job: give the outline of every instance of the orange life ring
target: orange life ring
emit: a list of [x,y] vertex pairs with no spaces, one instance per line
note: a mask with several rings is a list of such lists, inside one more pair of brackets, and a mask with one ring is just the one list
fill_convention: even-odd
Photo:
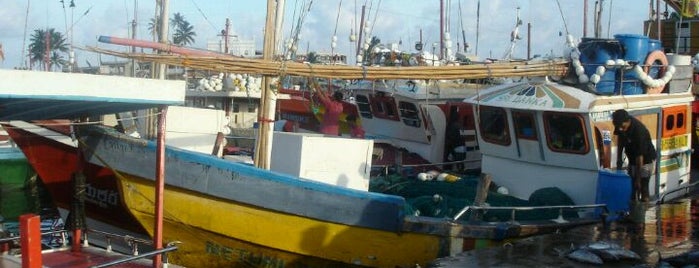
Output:
[[[668,60],[664,52],[658,50],[654,50],[656,51],[651,52],[647,57],[643,68],[645,73],[649,75],[652,65],[659,61],[661,65],[658,73],[658,77],[653,79],[659,79],[664,76],[667,69],[668,64]],[[664,85],[660,87],[650,87],[646,85],[646,94],[657,94],[661,93],[664,89]]]

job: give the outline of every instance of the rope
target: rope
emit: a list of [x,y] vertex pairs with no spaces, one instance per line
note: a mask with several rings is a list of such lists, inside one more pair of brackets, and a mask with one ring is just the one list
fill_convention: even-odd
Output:
[[[105,125],[106,121],[100,120],[101,121],[80,122],[76,122],[68,121],[64,123],[54,122],[56,123],[40,122],[31,122],[31,124],[39,126],[71,126],[94,125]],[[118,122],[135,119],[139,119],[158,116],[161,112],[152,113],[152,115],[136,116],[120,119],[118,118],[114,119]],[[19,128],[10,126],[12,121],[0,121],[0,124],[6,125],[6,128],[21,129]],[[36,128],[24,128],[27,129],[39,129],[38,127]]]

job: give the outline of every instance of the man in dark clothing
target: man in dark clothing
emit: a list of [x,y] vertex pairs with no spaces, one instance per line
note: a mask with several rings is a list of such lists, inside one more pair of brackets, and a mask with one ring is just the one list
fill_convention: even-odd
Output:
[[632,180],[632,193],[631,200],[634,201],[640,200],[645,201],[649,201],[649,182],[650,178],[655,172],[656,151],[649,132],[647,128],[637,119],[629,115],[627,111],[623,109],[618,109],[612,115],[615,130],[614,134],[618,135],[617,143],[617,168],[621,168],[623,164],[622,155],[622,150],[628,158],[629,165],[627,169]]

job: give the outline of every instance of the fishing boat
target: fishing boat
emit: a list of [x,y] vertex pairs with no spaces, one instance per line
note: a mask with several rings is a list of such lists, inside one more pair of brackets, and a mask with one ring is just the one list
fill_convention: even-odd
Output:
[[[0,117],[5,122],[12,120],[47,120],[67,118],[95,118],[103,115],[170,105],[182,104],[184,100],[184,90],[183,83],[175,81],[161,81],[120,77],[104,77],[82,74],[42,72],[34,72],[18,70],[0,70],[0,79],[13,82],[0,84],[0,104],[3,108]],[[163,248],[158,239],[152,243],[155,251],[129,257],[113,252],[111,239],[125,238],[118,234],[101,233],[86,226],[83,208],[87,186],[80,181],[86,175],[97,177],[109,175],[104,173],[81,172],[90,168],[83,168],[81,158],[63,154],[58,150],[51,149],[46,152],[54,152],[48,158],[55,162],[56,171],[64,169],[75,172],[60,180],[73,181],[74,187],[67,190],[72,194],[71,215],[67,221],[67,230],[60,233],[69,233],[70,239],[62,239],[65,243],[49,252],[41,252],[41,235],[61,235],[57,233],[41,234],[38,215],[24,214],[19,217],[22,224],[26,224],[26,228],[20,227],[20,237],[5,237],[0,240],[2,252],[7,251],[6,244],[22,240],[21,252],[13,251],[9,254],[2,254],[2,263],[9,267],[41,266],[43,258],[45,265],[58,267],[69,261],[72,266],[91,265],[107,262],[112,265],[152,256],[158,256],[165,252],[175,250],[176,246]],[[101,236],[107,241],[106,248],[83,249],[82,245],[97,245],[89,242],[88,233],[92,237]],[[107,193],[91,189],[98,201],[111,200],[112,196]],[[150,92],[141,94],[134,93],[139,88],[149,88]],[[139,242],[127,236],[127,241],[132,246]],[[7,125],[3,127],[11,133],[15,130],[13,126]],[[159,256],[149,263],[163,263]],[[129,250],[130,254],[139,254],[138,250]],[[27,109],[27,105],[35,106],[35,109]],[[27,159],[33,164],[32,154]],[[107,211],[103,209],[104,213],[114,213],[117,211]],[[110,90],[101,90],[107,86]],[[62,144],[65,140],[56,140]],[[39,143],[35,147],[46,145]]]
[[[588,204],[578,205],[550,202],[541,208],[528,200],[518,199],[480,187],[483,200],[500,206],[487,207],[488,210],[500,210],[501,214],[490,212],[484,217],[478,216],[484,207],[472,206],[473,202],[457,202],[448,195],[430,193],[427,200],[422,196],[412,200],[384,189],[383,193],[348,187],[353,180],[343,174],[329,175],[338,167],[358,169],[366,175],[371,157],[359,161],[339,162],[334,157],[320,158],[328,167],[315,173],[326,174],[324,182],[320,182],[307,175],[291,175],[233,162],[214,156],[165,145],[165,166],[162,172],[168,177],[164,199],[169,200],[164,209],[165,221],[164,238],[182,241],[177,254],[172,255],[173,262],[184,265],[230,266],[239,263],[262,265],[324,266],[329,267],[358,265],[378,267],[408,267],[422,265],[439,256],[447,256],[472,248],[601,221],[599,216],[577,211],[600,209],[605,205]],[[156,231],[144,224],[153,221],[153,200],[147,197],[153,192],[157,143],[129,136],[110,128],[91,126],[80,129],[79,141],[86,145],[85,156],[90,163],[113,169],[119,177],[121,195],[132,213],[152,234]],[[365,77],[372,79],[405,79],[410,77],[443,79],[501,77],[539,75],[536,68],[543,68],[545,74],[560,74],[565,71],[560,62],[511,64],[399,68],[335,66],[331,68],[303,64],[285,63],[285,72],[294,75],[316,76],[323,75],[342,78]],[[209,60],[223,61],[222,72],[228,68],[265,75],[279,75],[276,71],[264,72],[275,68],[250,69],[250,61],[259,66],[278,63],[268,60],[188,57],[184,63],[180,57],[136,54],[99,50],[104,53],[151,60],[176,65],[194,65],[205,69]],[[302,143],[285,143],[283,148],[312,148],[317,155],[346,155],[359,143],[367,144],[373,141],[308,134],[276,132],[274,140],[315,139],[336,145],[332,146],[307,146]],[[473,201],[479,178],[460,178],[446,173],[439,182],[413,177],[397,188],[420,189],[437,188],[463,190],[471,193],[458,196]],[[543,209],[549,215],[528,215],[527,211]],[[448,207],[446,200],[454,200],[457,207]],[[246,61],[244,71],[235,65]],[[301,162],[310,158],[298,157]],[[427,110],[440,108],[427,106]]]
[[[691,91],[693,67],[689,63],[689,56],[667,55],[655,44],[659,42],[640,35],[620,34],[613,39],[585,39],[571,50],[573,66],[569,77],[555,82],[547,79],[486,88],[465,101],[473,106],[478,122],[478,140],[482,155],[482,171],[492,175],[494,182],[509,189],[511,195],[524,198],[542,187],[559,187],[577,204],[606,203],[614,218],[630,211],[631,180],[626,173],[627,159],[620,165],[615,161],[619,153],[611,115],[616,109],[624,109],[640,120],[649,131],[657,151],[657,171],[650,181],[651,194],[656,200],[669,199],[686,194],[685,188],[690,184],[691,127],[692,109],[695,98]],[[521,172],[524,170],[536,170],[536,172]]]
[[[77,140],[72,139],[71,120],[63,120],[15,121],[8,121],[3,124],[13,141],[35,171],[49,193],[54,203],[65,219],[74,201],[72,190],[73,186],[72,175],[80,169]],[[88,217],[88,225],[93,227],[102,226],[110,226],[110,228],[119,228],[118,232],[141,238],[147,238],[147,233],[128,211],[124,206],[118,191],[115,174],[110,170],[96,165],[86,164],[81,168],[86,177],[85,211]]]
[[[581,224],[599,222],[599,218],[559,218],[532,220],[516,218],[512,221],[469,221],[467,216],[460,219],[417,216],[404,210],[409,205],[404,197],[359,190],[265,170],[203,154],[168,146],[166,150],[165,174],[168,179],[164,198],[169,201],[164,206],[165,221],[164,236],[166,240],[175,239],[182,241],[176,254],[172,254],[171,260],[175,263],[187,266],[197,263],[205,263],[210,266],[229,266],[241,262],[257,264],[290,265],[323,265],[327,267],[346,265],[359,265],[379,267],[423,265],[432,259],[473,248],[477,241],[500,241],[564,229]],[[153,178],[156,143],[134,138],[109,128],[95,126],[82,129],[80,138],[88,147],[84,154],[89,162],[118,170],[121,195],[134,216],[145,225],[153,220],[153,199],[149,197],[153,192]],[[351,139],[318,137],[322,139],[338,139],[350,144]],[[557,211],[564,207],[546,207]],[[448,187],[450,182],[441,182],[443,187]],[[122,159],[139,159],[126,162]]]
[[[343,92],[346,96],[343,102],[343,113],[340,118],[341,136],[350,137],[350,128],[345,119],[349,114],[360,119],[359,123],[365,132],[364,138],[374,140],[374,158],[372,164],[377,171],[396,165],[412,167],[411,172],[446,169],[444,164],[459,172],[476,171],[480,168],[480,155],[475,136],[475,122],[470,105],[463,102],[463,99],[476,93],[478,89],[487,85],[454,81],[439,81],[409,80],[388,80],[376,81],[360,80],[337,87],[327,88]],[[289,89],[282,89],[279,91],[291,97],[278,100],[279,118],[294,126],[290,131],[319,133],[324,108],[319,100],[309,90]]]

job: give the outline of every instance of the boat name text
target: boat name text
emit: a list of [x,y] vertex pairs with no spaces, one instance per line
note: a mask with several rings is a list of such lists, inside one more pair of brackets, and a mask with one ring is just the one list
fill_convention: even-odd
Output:
[[682,135],[680,136],[676,136],[668,138],[662,140],[661,147],[661,151],[676,149],[682,148],[688,146],[688,140],[686,135]]
[[594,112],[590,114],[590,117],[593,122],[600,122],[611,121],[612,119],[612,112],[614,111],[604,111],[600,112]]
[[506,94],[498,97],[497,100],[499,101],[515,103],[530,105],[544,107],[548,105],[548,100],[546,99],[538,98],[534,96],[512,95]]
[[206,244],[206,253],[230,261],[235,261],[256,267],[281,268],[285,267],[284,260],[270,256],[267,256],[240,248],[233,248],[207,241]]
[[95,187],[90,184],[87,184],[85,193],[86,197],[86,201],[96,204],[103,208],[114,207],[118,205],[119,201],[119,195],[117,191],[108,189],[102,189]]

